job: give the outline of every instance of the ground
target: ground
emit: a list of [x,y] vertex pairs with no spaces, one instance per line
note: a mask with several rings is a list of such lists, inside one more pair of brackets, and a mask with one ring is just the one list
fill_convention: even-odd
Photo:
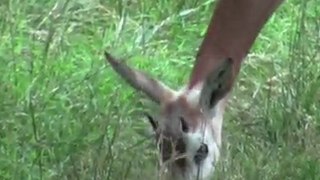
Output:
[[[105,180],[112,179],[155,179],[157,155],[154,144],[145,130],[149,125],[147,121],[141,114],[151,105],[142,94],[137,93],[120,79],[104,61],[103,52],[106,48],[118,57],[126,58],[129,64],[145,71],[174,88],[178,88],[188,81],[196,52],[202,40],[216,2],[212,0],[167,1],[145,0],[110,0],[103,2],[96,0],[35,1],[3,0],[0,4],[0,64],[0,179],[101,179]],[[284,3],[271,18],[261,32],[243,65],[227,109],[224,122],[222,156],[215,178],[233,180],[247,179],[271,180],[278,179],[307,180],[320,179],[320,41],[320,15],[319,0],[300,1],[290,0]]]

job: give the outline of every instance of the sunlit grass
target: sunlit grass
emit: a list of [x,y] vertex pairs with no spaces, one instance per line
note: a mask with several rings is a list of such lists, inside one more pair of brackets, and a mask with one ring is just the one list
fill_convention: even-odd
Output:
[[[215,3],[211,1],[120,1],[112,0],[102,3],[98,1],[26,1],[13,0],[0,2],[0,73],[0,179],[155,179],[157,158],[152,139],[148,138],[144,130],[149,125],[141,115],[147,105],[144,96],[136,93],[115,74],[110,68],[105,66],[103,51],[107,49],[119,57],[126,58],[129,64],[144,70],[175,88],[180,87],[188,80],[197,48],[201,42]],[[259,36],[242,68],[229,105],[224,122],[222,157],[216,179],[319,179],[320,175],[320,63],[319,44],[320,18],[319,0],[312,0],[301,3],[292,0],[285,2],[267,24]]]

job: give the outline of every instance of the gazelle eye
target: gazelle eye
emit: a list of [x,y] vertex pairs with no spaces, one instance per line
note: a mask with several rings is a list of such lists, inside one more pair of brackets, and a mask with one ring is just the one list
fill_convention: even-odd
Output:
[[196,164],[200,164],[207,156],[208,154],[208,150],[209,152],[207,144],[204,143],[203,142],[197,151],[194,157],[194,160]]
[[146,113],[143,114],[147,117],[147,118],[152,127],[154,131],[156,131],[158,127],[158,124],[155,120],[150,114]]
[[181,127],[182,131],[185,133],[187,133],[189,131],[189,127],[188,127],[187,123],[183,117],[178,118],[180,119]]

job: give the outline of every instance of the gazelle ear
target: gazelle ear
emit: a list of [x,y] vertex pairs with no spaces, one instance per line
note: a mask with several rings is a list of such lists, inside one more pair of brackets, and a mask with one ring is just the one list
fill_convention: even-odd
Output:
[[231,87],[232,70],[233,61],[231,58],[227,58],[222,64],[222,65],[212,71],[209,75],[204,82],[200,96],[199,103],[202,108],[206,111],[210,111],[218,102],[220,100],[227,94]]
[[174,91],[169,88],[159,81],[156,80],[149,77],[149,76],[142,72],[135,69],[129,67],[129,66],[115,58],[109,53],[105,51],[105,57],[107,61],[112,67],[114,70],[116,72],[129,84],[134,88],[139,91],[141,91],[154,101],[158,103],[162,102],[172,97],[174,93]]

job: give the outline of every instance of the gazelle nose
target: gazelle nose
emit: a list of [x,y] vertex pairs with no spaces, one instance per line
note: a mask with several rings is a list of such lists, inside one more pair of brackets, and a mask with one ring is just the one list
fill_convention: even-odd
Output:
[[207,144],[204,143],[203,142],[197,151],[194,157],[194,160],[196,164],[200,164],[207,156],[208,154],[208,150],[209,152]]

